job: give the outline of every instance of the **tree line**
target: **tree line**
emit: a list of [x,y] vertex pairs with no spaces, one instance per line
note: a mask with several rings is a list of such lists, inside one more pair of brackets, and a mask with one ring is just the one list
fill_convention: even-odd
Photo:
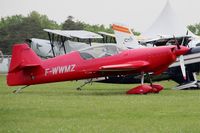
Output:
[[[13,44],[20,43],[24,42],[26,39],[31,38],[37,38],[48,39],[47,33],[42,30],[45,29],[52,29],[71,30],[86,30],[94,32],[105,31],[103,32],[113,33],[113,31],[110,24],[108,28],[103,25],[93,25],[82,22],[77,20],[75,21],[73,16],[68,16],[68,17],[63,23],[59,24],[55,21],[51,20],[45,15],[39,14],[38,12],[34,11],[32,12],[26,16],[19,15],[15,15],[6,17],[0,19],[0,50],[1,50],[6,54],[11,54],[11,48]],[[200,24],[190,25],[187,27],[194,33],[198,35],[200,35]],[[138,35],[141,33],[137,32],[134,32],[134,34]]]
[[27,39],[31,38],[35,38],[48,39],[48,34],[42,30],[45,29],[52,29],[71,30],[86,30],[94,32],[102,31],[106,32],[111,33],[113,32],[111,28],[111,27],[106,28],[104,25],[91,25],[84,22],[74,20],[73,16],[68,16],[68,18],[63,23],[59,24],[58,23],[54,21],[49,19],[46,15],[42,15],[35,11],[32,12],[26,16],[18,15],[10,16],[3,18],[0,19],[0,50],[1,50],[6,54],[11,54],[12,45],[18,43],[22,43]]

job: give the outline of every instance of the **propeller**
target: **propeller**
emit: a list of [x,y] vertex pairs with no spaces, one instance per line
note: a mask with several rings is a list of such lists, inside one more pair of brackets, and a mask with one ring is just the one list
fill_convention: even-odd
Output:
[[174,35],[174,40],[176,45],[179,50],[180,48],[181,50],[180,45],[178,41],[175,37]]
[[[184,57],[182,54],[179,58],[180,63],[179,61],[181,69],[181,70],[184,80],[186,80],[186,70],[184,61]],[[176,38],[175,37],[174,35],[175,43],[176,44],[178,49],[181,49],[180,45]],[[185,37],[183,37],[183,39],[181,43],[182,46],[185,40]]]
[[186,70],[184,62],[184,56],[182,55],[179,57],[181,70],[184,80],[186,80]]
[[[186,37],[183,37],[183,38],[181,43],[182,47],[185,41]],[[188,36],[188,31],[187,29],[186,36]]]

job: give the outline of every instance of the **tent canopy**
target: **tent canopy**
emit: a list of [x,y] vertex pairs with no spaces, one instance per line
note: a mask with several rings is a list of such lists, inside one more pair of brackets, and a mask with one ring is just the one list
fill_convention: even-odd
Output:
[[167,37],[176,36],[184,36],[188,33],[189,36],[196,37],[192,32],[187,29],[187,26],[182,23],[181,22],[175,12],[171,6],[170,2],[168,0],[164,8],[153,24],[143,33],[142,34],[141,36],[146,39],[150,39],[157,38],[161,36],[169,36]]

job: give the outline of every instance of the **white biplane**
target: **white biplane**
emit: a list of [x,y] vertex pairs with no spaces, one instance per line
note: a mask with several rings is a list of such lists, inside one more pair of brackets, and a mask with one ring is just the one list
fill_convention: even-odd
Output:
[[94,45],[97,43],[92,43],[92,40],[98,39],[102,39],[103,38],[101,35],[91,32],[83,30],[59,30],[43,29],[48,33],[49,39],[49,40],[35,38],[29,39],[27,39],[31,47],[40,57],[47,58],[53,57],[71,52],[71,51],[78,50],[88,47],[92,45]]

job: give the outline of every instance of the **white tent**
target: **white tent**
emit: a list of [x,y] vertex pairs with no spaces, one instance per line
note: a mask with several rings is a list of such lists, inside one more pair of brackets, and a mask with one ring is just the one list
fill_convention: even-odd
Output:
[[141,35],[144,39],[153,39],[157,38],[161,36],[166,36],[171,37],[175,35],[176,36],[182,36],[186,35],[187,31],[189,36],[196,37],[192,32],[187,29],[187,26],[182,23],[181,22],[171,6],[170,2],[168,0],[164,8],[158,17],[152,25]]

